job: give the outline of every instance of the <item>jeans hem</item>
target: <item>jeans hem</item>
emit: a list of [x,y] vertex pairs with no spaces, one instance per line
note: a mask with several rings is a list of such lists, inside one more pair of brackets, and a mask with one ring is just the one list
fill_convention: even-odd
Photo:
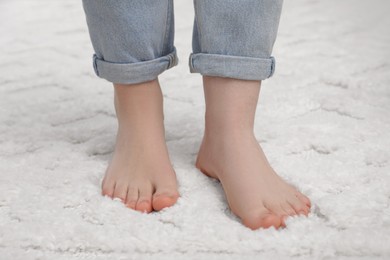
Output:
[[156,79],[158,75],[162,73],[166,70],[172,68],[178,64],[178,59],[175,47],[172,52],[167,55],[151,60],[138,62],[134,63],[119,63],[104,61],[106,60],[99,58],[95,53],[93,56],[93,64],[94,70],[97,76],[105,79],[113,83],[132,84],[140,83],[145,82]]
[[275,57],[264,58],[260,58],[237,56],[224,55],[220,54],[196,53],[191,53],[189,59],[190,73],[199,73],[208,76],[215,76],[232,78],[246,80],[263,80],[273,76],[275,69]]

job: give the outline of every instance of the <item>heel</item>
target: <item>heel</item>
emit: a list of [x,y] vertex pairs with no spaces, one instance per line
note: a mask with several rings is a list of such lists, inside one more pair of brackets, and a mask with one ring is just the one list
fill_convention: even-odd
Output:
[[208,177],[211,178],[218,180],[219,180],[216,176],[212,175],[205,170],[200,166],[199,159],[197,158],[195,165],[196,168],[202,173]]

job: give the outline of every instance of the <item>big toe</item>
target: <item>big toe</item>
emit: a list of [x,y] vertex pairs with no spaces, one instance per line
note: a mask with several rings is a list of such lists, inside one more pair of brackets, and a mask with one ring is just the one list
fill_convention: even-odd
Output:
[[253,230],[255,230],[261,228],[268,228],[274,226],[272,227],[278,228],[282,226],[282,222],[280,217],[274,214],[273,214],[266,209],[265,208],[255,212],[254,212],[245,216],[241,218],[244,225]]
[[152,204],[153,208],[155,211],[159,211],[165,208],[170,207],[175,204],[179,196],[178,192],[174,191],[163,192],[159,192],[157,191],[153,196],[153,200]]

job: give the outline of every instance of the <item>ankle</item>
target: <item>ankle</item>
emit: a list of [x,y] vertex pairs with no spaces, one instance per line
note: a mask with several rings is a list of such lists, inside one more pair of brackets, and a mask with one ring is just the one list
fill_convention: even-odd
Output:
[[217,124],[206,124],[204,135],[204,140],[209,143],[211,142],[216,143],[226,143],[231,141],[233,142],[238,141],[238,142],[254,138],[255,137],[253,127],[244,126],[237,124],[223,124],[225,125]]
[[220,113],[211,112],[206,109],[205,122],[205,133],[212,136],[214,135],[218,136],[229,135],[244,135],[253,134],[254,124],[254,119],[247,116],[234,115],[234,111],[228,111]]
[[161,89],[157,80],[156,80],[143,83],[130,85],[114,84],[114,105],[119,124],[121,126],[133,125],[135,127],[140,127],[142,128],[150,126],[150,124],[160,124],[163,120],[163,97]]

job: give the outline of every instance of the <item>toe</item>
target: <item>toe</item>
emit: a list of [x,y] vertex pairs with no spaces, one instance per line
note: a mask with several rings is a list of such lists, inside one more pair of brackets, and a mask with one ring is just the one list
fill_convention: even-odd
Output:
[[277,229],[283,226],[282,223],[282,221],[280,217],[273,214],[266,216],[261,219],[262,226],[266,228],[268,228],[272,226],[276,228]]
[[137,203],[136,206],[136,210],[141,212],[143,213],[147,212],[145,213],[150,213],[152,210],[152,204],[150,200],[143,200],[140,198]]
[[288,201],[291,206],[295,211],[297,215],[302,215],[302,214],[307,216],[309,213],[309,209],[301,200],[296,197],[291,197]]
[[295,215],[295,211],[292,209],[290,205],[285,205],[288,203],[283,204],[279,204],[275,202],[273,203],[268,203],[266,206],[266,207],[274,216],[279,218],[281,227],[286,227],[285,221],[289,215],[290,216]]
[[297,195],[296,196],[309,208],[311,208],[311,202],[309,198],[303,194],[299,192],[295,194]]
[[281,204],[281,208],[284,210],[285,214],[286,215],[283,215],[281,219],[282,225],[284,227],[286,227],[286,221],[289,216],[293,216],[297,214],[296,213],[294,209],[292,207],[288,202],[284,202],[286,203]]
[[153,202],[152,202],[154,210],[159,211],[163,209],[164,208],[169,207],[175,204],[179,196],[180,195],[176,192],[168,192],[162,193],[158,192],[160,193],[155,193],[153,196]]
[[261,228],[268,228],[272,226],[276,228],[278,228],[282,225],[280,217],[273,214],[267,209],[266,208],[262,208],[262,209],[247,214],[241,218],[244,225],[253,230],[255,230]]
[[102,194],[103,196],[107,196],[112,198],[113,196],[115,186],[115,182],[110,181],[108,180],[104,180],[102,186]]
[[267,203],[267,205],[265,206],[269,211],[275,215],[279,216],[280,217],[284,216],[289,214],[284,210],[283,206],[275,202],[276,203]]
[[134,187],[129,187],[128,190],[126,200],[126,206],[134,210],[135,210],[139,195],[139,193],[138,188]]
[[151,185],[144,185],[144,186],[139,188],[139,196],[138,200],[136,204],[136,208],[135,208],[137,211],[149,213],[152,211],[152,197],[153,189]]
[[286,214],[288,216],[292,216],[296,215],[296,213],[294,209],[292,207],[288,202],[284,202],[286,203],[281,204],[281,206]]
[[128,186],[127,187],[127,183],[116,182],[114,191],[113,196],[114,199],[120,199],[123,203],[126,199]]

